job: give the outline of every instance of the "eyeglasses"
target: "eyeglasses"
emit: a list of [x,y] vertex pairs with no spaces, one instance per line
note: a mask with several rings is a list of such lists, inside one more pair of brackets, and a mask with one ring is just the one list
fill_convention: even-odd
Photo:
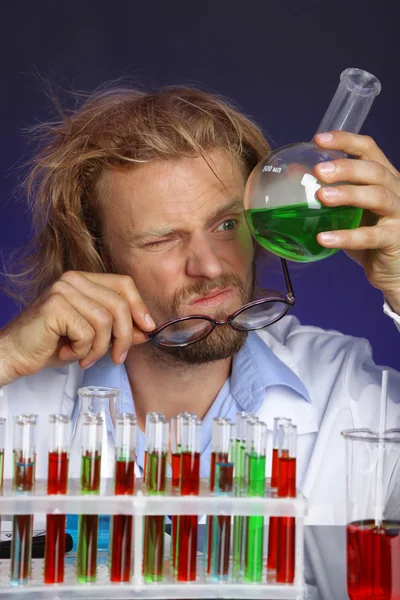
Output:
[[229,325],[234,329],[240,331],[249,331],[264,328],[280,320],[295,304],[295,299],[287,265],[285,258],[281,260],[287,291],[286,296],[278,293],[246,304],[237,310],[222,321],[217,321],[205,315],[192,315],[171,320],[166,322],[148,334],[148,338],[157,346],[166,348],[183,347],[196,343],[210,335],[216,326]]

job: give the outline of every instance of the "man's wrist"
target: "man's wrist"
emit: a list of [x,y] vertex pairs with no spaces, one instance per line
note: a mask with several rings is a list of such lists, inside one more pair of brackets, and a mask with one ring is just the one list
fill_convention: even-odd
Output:
[[8,338],[5,333],[4,330],[0,330],[0,388],[1,388],[15,380],[17,378],[10,375],[10,370],[8,364],[9,356],[10,352]]

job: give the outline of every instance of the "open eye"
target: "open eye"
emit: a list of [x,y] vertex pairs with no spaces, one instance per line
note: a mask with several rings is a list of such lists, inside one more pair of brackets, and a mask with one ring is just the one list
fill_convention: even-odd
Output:
[[228,232],[233,231],[237,228],[238,222],[236,219],[228,219],[224,221],[217,227],[216,231],[226,231]]

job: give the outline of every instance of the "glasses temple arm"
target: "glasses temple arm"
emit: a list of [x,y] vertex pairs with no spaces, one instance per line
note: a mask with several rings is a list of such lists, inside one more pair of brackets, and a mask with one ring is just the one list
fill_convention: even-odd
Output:
[[290,277],[288,268],[287,263],[285,259],[281,258],[281,262],[285,279],[288,295],[294,298],[294,293]]

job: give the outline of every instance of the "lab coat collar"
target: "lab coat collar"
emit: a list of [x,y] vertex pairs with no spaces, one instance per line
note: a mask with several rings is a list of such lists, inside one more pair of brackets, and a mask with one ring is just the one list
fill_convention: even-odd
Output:
[[297,374],[278,357],[274,353],[261,337],[254,332],[249,332],[246,342],[240,352],[233,357],[231,380],[231,392],[242,411],[257,412],[263,403],[266,389],[273,386],[287,386],[296,392],[303,399],[307,402],[311,401],[306,387]]
[[316,412],[313,404],[313,400],[303,382],[292,352],[290,348],[282,343],[274,333],[274,327],[263,330],[256,331],[258,338],[261,338],[260,343],[266,344],[275,359],[281,361],[291,371],[293,378],[293,385],[289,386],[295,391],[300,394],[302,398],[297,397],[292,394],[288,394],[286,389],[276,387],[267,394],[258,412],[259,419],[266,422],[269,430],[273,430],[273,422],[275,417],[290,418],[297,427],[298,434],[305,434],[318,432],[319,425],[316,419]]

